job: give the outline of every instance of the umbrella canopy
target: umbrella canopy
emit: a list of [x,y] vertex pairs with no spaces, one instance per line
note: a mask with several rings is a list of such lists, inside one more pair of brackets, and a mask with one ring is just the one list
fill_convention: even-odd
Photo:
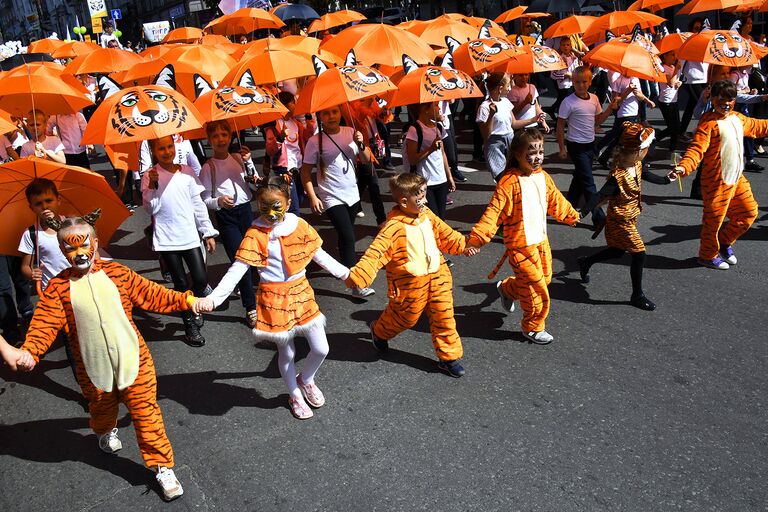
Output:
[[0,69],[7,71],[24,64],[39,62],[53,62],[53,57],[46,53],[27,53],[25,54],[17,54],[1,61],[0,62]]
[[94,43],[85,41],[71,41],[63,45],[52,53],[52,57],[58,59],[68,59],[77,57],[92,52],[101,48],[100,46]]
[[318,13],[310,6],[303,4],[293,4],[288,3],[284,4],[280,4],[272,9],[270,12],[287,24],[291,22],[304,22],[321,18]]
[[64,74],[60,71],[44,66],[27,65],[23,67],[18,67],[6,73],[0,80],[0,108],[14,115],[24,117],[33,109],[38,109],[49,115],[58,114],[72,114],[94,103],[86,95],[89,91],[73,76]]
[[[236,63],[235,59],[225,52],[216,48],[211,46],[195,45],[178,45],[170,50],[162,56],[163,59],[175,65],[183,66],[187,68],[197,68],[199,74],[204,76],[208,79],[218,81],[222,79]],[[185,96],[192,99],[196,96],[189,94],[188,87],[183,83]],[[177,71],[177,83],[184,77],[180,77]]]
[[752,44],[741,36],[736,31],[714,30],[708,30],[693,35],[677,49],[676,54],[679,59],[735,67],[749,66],[759,61],[759,56],[754,50]]
[[0,216],[3,220],[5,227],[0,233],[0,254],[17,254],[18,240],[18,233],[26,227],[36,223],[36,216],[29,208],[24,192],[27,185],[35,178],[47,178],[55,183],[60,196],[60,213],[67,215],[83,215],[101,207],[102,213],[96,224],[100,245],[107,246],[114,233],[130,213],[102,175],[79,167],[68,166],[47,160],[29,157],[0,165]]
[[383,24],[361,24],[347,28],[326,42],[320,47],[338,55],[346,55],[350,50],[354,50],[355,54],[360,62],[368,66],[377,64],[394,68],[402,65],[402,55],[409,55],[420,65],[432,63],[436,57],[435,53],[427,43],[412,33],[399,28]]
[[657,82],[668,82],[662,63],[657,55],[648,48],[652,46],[647,40],[642,41],[634,38],[618,38],[599,45],[584,56],[582,60],[588,63],[600,66],[610,70],[616,71],[626,76],[635,77]]
[[326,14],[311,23],[308,29],[308,33],[318,32],[341,26],[357,21],[361,21],[366,19],[365,15],[353,10],[345,10],[347,9]]
[[123,71],[129,69],[135,65],[141,63],[146,62],[146,59],[130,51],[113,48],[101,48],[75,58],[66,67],[66,72],[73,75],[86,74],[106,74],[118,71]]
[[191,43],[200,40],[204,35],[202,30],[196,27],[182,27],[170,31],[163,39],[161,43]]
[[525,12],[528,8],[528,6],[517,6],[502,13],[496,18],[494,20],[495,22],[500,24],[509,22],[522,17]]
[[63,46],[68,42],[57,39],[53,39],[47,38],[46,39],[42,39],[32,42],[28,46],[27,53],[44,53],[51,54]]
[[525,45],[518,48],[523,52],[492,70],[497,72],[501,71],[512,74],[523,74],[541,72],[549,72],[566,68],[567,64],[559,53],[553,49],[542,45]]
[[225,35],[246,34],[261,29],[274,29],[279,28],[285,25],[282,21],[271,13],[263,9],[253,8],[241,8],[234,12],[215,19],[206,25],[204,31],[211,34]]
[[239,84],[245,75],[250,85],[274,84],[280,81],[301,77],[315,75],[315,70],[309,55],[287,50],[271,50],[251,57],[245,58],[234,66],[220,81],[225,84]]
[[743,0],[692,0],[678,11],[678,15],[691,14],[715,10],[721,10],[732,7],[735,7],[745,2]]
[[1,110],[0,111],[0,134],[4,134],[8,133],[17,129],[16,125],[11,118],[10,114]]
[[200,128],[204,121],[200,114],[190,101],[180,93],[161,85],[140,86],[123,89],[116,83],[107,77],[99,77],[99,86],[105,98],[93,114],[82,137],[81,144],[117,144],[155,139]]
[[464,72],[448,68],[433,66],[418,67],[408,56],[403,56],[403,62],[404,74],[397,81],[397,89],[388,102],[390,107],[421,103],[429,103],[438,101],[472,97],[482,97],[483,94],[472,79]]
[[680,32],[670,34],[664,37],[659,42],[655,43],[659,53],[665,53],[676,50],[694,34],[691,32]]
[[583,33],[597,18],[593,16],[587,16],[573,15],[553,24],[544,31],[543,36],[546,38],[551,38]]
[[628,11],[637,11],[643,9],[651,12],[655,12],[670,7],[683,4],[683,0],[637,0],[627,8]]
[[147,48],[138,54],[148,60],[151,60],[160,58],[166,53],[178,45],[175,44],[162,44]]
[[[426,23],[412,27],[408,30],[433,47],[442,48],[447,48],[445,40],[446,36],[450,36],[460,42],[465,42],[477,38],[479,30],[474,26],[466,22],[444,15],[442,15]],[[506,33],[502,30],[497,29],[490,27],[489,32],[492,37],[506,37]]]
[[306,84],[298,98],[295,109],[295,115],[317,112],[321,110],[373,96],[383,96],[389,91],[395,90],[396,86],[384,75],[372,68],[364,66],[353,65],[329,68],[317,58],[313,56],[313,63],[316,70],[317,76]]
[[499,38],[480,38],[462,44],[453,52],[454,64],[456,68],[465,72],[471,76],[475,76],[480,73],[488,69],[497,67],[509,60],[523,53],[523,50],[511,44],[508,40]]
[[665,21],[665,18],[640,11],[614,11],[599,17],[590,25],[584,33],[582,39],[586,44],[591,45],[603,40],[607,31],[620,35],[630,33],[637,24],[643,29],[651,28]]

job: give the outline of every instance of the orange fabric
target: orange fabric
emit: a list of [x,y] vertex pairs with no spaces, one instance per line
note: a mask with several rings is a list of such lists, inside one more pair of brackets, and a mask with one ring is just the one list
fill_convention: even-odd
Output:
[[256,299],[257,320],[254,330],[269,334],[282,333],[306,324],[318,317],[321,313],[315,299],[314,292],[305,276],[295,280],[284,282],[260,283],[257,290]]
[[[688,149],[679,164],[684,170],[684,176],[690,175],[701,163],[701,188],[703,201],[702,226],[700,237],[699,259],[711,260],[718,255],[721,241],[724,245],[731,245],[751,226],[757,215],[757,207],[748,180],[741,174],[735,184],[729,185],[723,179],[722,165],[720,153],[720,129],[717,121],[724,117],[712,111],[703,115]],[[730,114],[740,119],[744,129],[744,137],[768,137],[768,120],[757,120],[735,112]],[[726,217],[730,220],[724,227],[723,224]]]
[[550,307],[550,299],[548,287],[552,277],[552,270],[551,251],[548,241],[539,244],[517,249],[508,252],[510,264],[515,275],[502,281],[501,290],[507,296],[520,302],[523,313],[521,321],[521,327],[525,332],[545,330],[545,323]]
[[[283,259],[283,263],[289,275],[293,275],[301,271],[308,265],[315,253],[322,245],[322,240],[316,231],[304,220],[300,218],[296,229],[290,234],[284,237],[279,237]],[[248,230],[235,256],[236,259],[255,267],[266,267],[268,255],[267,247],[269,239],[270,228],[253,225]]]
[[632,176],[625,168],[614,168],[611,174],[618,184],[619,192],[610,198],[607,210],[605,233],[607,245],[624,250],[630,253],[644,252],[645,247],[637,229],[637,219],[642,210],[641,197],[642,162],[637,162],[635,166],[636,176]]
[[71,270],[66,270],[50,281],[36,308],[22,349],[29,351],[36,361],[47,351],[55,340],[60,329],[65,328],[67,332],[77,379],[84,396],[89,402],[90,426],[98,436],[110,431],[116,424],[119,402],[123,402],[130,412],[143,458],[148,467],[164,466],[172,467],[174,463],[172,448],[167,438],[156,396],[156,378],[154,365],[147,345],[133,322],[132,311],[135,307],[159,313],[166,313],[189,309],[187,298],[192,292],[179,293],[147,280],[117,262],[97,260],[94,264],[93,271],[103,270],[116,284],[126,316],[136,332],[140,351],[139,372],[134,383],[121,391],[103,392],[91,383],[82,360],[75,319],[70,298],[70,278],[73,274]]

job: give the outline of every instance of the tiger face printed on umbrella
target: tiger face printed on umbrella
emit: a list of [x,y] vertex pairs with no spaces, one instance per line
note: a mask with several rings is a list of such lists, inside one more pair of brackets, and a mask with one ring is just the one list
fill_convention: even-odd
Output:
[[563,61],[558,52],[551,48],[539,45],[529,45],[531,55],[533,60],[536,65],[543,69],[549,69],[553,66],[559,64]]
[[130,90],[123,93],[119,98],[112,109],[112,124],[119,134],[132,137],[139,128],[149,126],[154,123],[158,124],[173,123],[177,129],[184,125],[189,113],[186,107],[178,101],[175,97],[160,89],[145,88],[141,90]]
[[487,37],[482,37],[462,44],[453,52],[453,59],[456,68],[473,76],[487,69],[496,67],[523,53],[523,52],[506,39]]
[[729,31],[715,34],[709,46],[709,52],[713,59],[717,60],[736,59],[749,59],[752,55],[752,48],[748,41],[744,40],[736,31]]
[[735,31],[719,30],[707,30],[693,35],[678,48],[676,54],[679,59],[733,67],[742,67],[749,66],[759,61],[759,57],[751,43]]
[[474,82],[466,73],[452,68],[452,56],[449,50],[444,59],[441,67],[431,66],[425,66],[419,67],[417,63],[407,55],[403,55],[403,74],[399,78],[397,73],[393,78],[397,83],[398,89],[387,102],[392,106],[421,103],[430,103],[438,101],[483,96]]
[[378,83],[387,83],[389,79],[371,68],[351,66],[343,66],[338,68],[341,75],[345,83],[348,88],[358,92],[368,92],[369,88]]

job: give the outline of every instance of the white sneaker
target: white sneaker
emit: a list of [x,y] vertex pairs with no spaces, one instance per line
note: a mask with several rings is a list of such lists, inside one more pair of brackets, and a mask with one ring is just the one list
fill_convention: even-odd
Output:
[[165,467],[159,467],[156,475],[156,479],[162,489],[163,497],[166,501],[170,501],[183,495],[183,489],[180,483],[176,477],[172,469]]
[[368,287],[360,288],[362,287],[354,287],[351,292],[353,296],[360,298],[364,298],[369,296],[375,294],[375,289]]
[[502,281],[498,281],[496,284],[497,291],[501,300],[501,306],[505,313],[514,312],[515,309],[514,300],[507,297],[503,292],[501,287],[502,285]]
[[106,453],[112,454],[122,449],[122,444],[117,435],[118,429],[114,428],[109,432],[100,436],[98,436],[100,449]]
[[525,332],[524,330],[523,335],[533,343],[541,345],[545,345],[550,343],[555,339],[552,335],[545,331],[533,331]]
[[356,213],[356,217],[361,218],[365,217],[365,213],[362,211],[360,211]]

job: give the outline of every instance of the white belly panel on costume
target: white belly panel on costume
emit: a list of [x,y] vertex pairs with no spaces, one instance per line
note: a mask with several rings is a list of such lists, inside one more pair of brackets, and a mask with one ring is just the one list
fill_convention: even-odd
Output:
[[744,165],[743,159],[744,149],[743,143],[744,131],[741,121],[736,115],[731,115],[723,119],[717,121],[720,135],[720,152],[722,179],[727,185],[735,185],[742,174]]
[[545,177],[543,173],[539,172],[526,176],[519,176],[519,181],[521,189],[523,225],[527,246],[537,244],[543,242],[546,238],[547,234],[546,230],[547,198],[546,194],[547,186]]

